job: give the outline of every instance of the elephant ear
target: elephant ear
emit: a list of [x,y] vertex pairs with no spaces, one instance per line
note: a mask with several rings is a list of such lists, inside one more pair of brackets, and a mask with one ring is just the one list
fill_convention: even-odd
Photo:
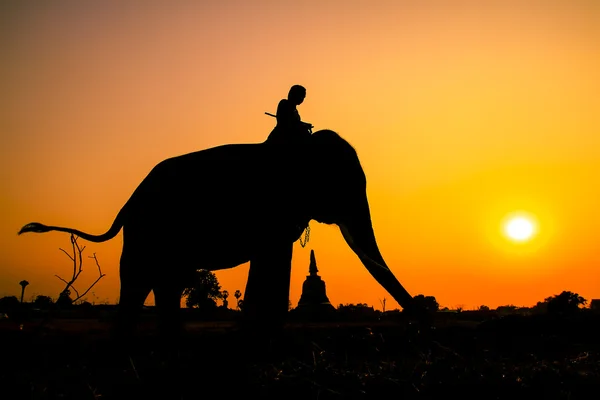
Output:
[[308,225],[310,218],[309,206],[317,195],[314,189],[314,159],[311,152],[311,142],[305,140],[283,146],[274,154],[270,170],[275,190],[274,198],[278,204],[272,204],[279,220],[275,223],[279,225],[283,236],[294,242],[300,237]]

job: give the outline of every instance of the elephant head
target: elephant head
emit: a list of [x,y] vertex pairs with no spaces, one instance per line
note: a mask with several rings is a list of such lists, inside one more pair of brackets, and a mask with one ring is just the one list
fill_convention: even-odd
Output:
[[336,133],[328,129],[313,133],[308,150],[310,164],[309,168],[312,181],[309,185],[318,195],[313,197],[308,207],[311,218],[322,223],[338,225],[345,240],[377,282],[388,291],[404,309],[409,309],[413,306],[412,297],[399,282],[386,264],[379,250],[373,229],[366,189],[366,177],[354,148]]

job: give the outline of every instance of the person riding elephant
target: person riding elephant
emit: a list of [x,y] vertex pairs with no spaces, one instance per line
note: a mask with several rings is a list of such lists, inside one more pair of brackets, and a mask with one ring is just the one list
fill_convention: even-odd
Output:
[[278,143],[287,142],[296,142],[306,138],[310,137],[313,125],[302,121],[297,109],[298,105],[302,104],[306,96],[306,89],[300,85],[294,85],[290,88],[287,99],[281,99],[278,105],[276,114],[277,124],[268,137],[266,142],[274,142]]

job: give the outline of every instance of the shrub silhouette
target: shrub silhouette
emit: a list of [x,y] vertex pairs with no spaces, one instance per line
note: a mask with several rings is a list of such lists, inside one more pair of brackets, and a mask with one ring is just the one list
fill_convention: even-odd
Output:
[[548,313],[555,314],[564,314],[573,313],[579,311],[580,306],[584,306],[587,302],[587,300],[578,294],[568,291],[564,291],[558,295],[553,296],[546,298],[544,302],[546,303]]
[[46,310],[50,309],[54,306],[54,302],[51,297],[43,295],[38,295],[33,302],[35,307],[40,308],[38,309]]
[[56,305],[60,308],[68,308],[72,306],[73,304],[73,300],[70,296],[71,292],[68,290],[64,290],[64,291],[60,293],[58,300],[56,301]]
[[414,296],[414,299],[415,303],[419,305],[422,308],[430,312],[435,312],[439,310],[439,305],[435,297],[433,296],[425,296],[421,294]]
[[15,310],[19,307],[20,303],[17,297],[15,296],[8,296],[0,298],[0,312],[6,313],[11,312]]

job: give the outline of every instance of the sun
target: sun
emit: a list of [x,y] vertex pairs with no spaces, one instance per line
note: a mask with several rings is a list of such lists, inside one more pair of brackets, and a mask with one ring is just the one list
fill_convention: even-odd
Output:
[[525,242],[531,239],[536,233],[536,225],[532,217],[522,214],[515,214],[517,215],[512,215],[507,218],[504,224],[504,234],[510,239],[516,242]]

